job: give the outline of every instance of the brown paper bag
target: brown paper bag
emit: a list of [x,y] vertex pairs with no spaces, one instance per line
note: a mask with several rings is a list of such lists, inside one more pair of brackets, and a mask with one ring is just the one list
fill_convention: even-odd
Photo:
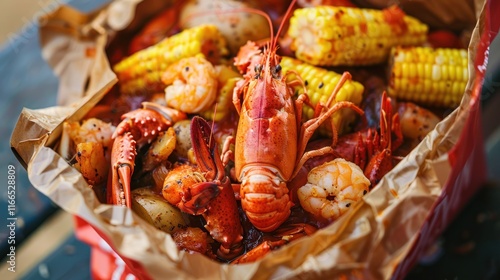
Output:
[[[484,8],[476,25],[469,48],[470,78],[461,105],[444,120],[368,194],[356,206],[334,223],[309,237],[305,237],[267,255],[257,262],[243,265],[231,265],[217,263],[201,255],[179,252],[170,235],[158,230],[142,220],[129,209],[100,203],[81,175],[54,151],[64,119],[78,120],[101,99],[116,81],[104,52],[107,40],[117,32],[141,16],[133,17],[137,1],[117,0],[96,13],[84,15],[64,6],[47,17],[47,23],[41,31],[44,55],[61,78],[60,103],[67,106],[36,110],[23,109],[11,139],[12,149],[27,168],[29,178],[33,186],[50,198],[63,209],[77,217],[77,234],[109,256],[113,266],[104,262],[92,268],[95,277],[107,270],[108,276],[120,274],[123,279],[128,272],[142,279],[190,278],[227,279],[286,279],[291,278],[310,279],[339,277],[377,279],[402,278],[422,253],[426,246],[440,234],[460,208],[485,179],[484,157],[479,122],[479,97],[483,74],[481,70],[487,60],[489,10]],[[91,238],[82,235],[90,229],[98,234]]]

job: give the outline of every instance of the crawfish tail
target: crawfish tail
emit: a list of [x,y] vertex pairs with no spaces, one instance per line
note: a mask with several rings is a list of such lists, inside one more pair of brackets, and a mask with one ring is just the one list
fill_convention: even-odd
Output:
[[268,166],[259,166],[251,165],[246,167],[242,171],[242,178],[244,178],[241,183],[240,192],[242,207],[252,224],[260,230],[265,232],[269,232],[274,230],[286,220],[290,214],[291,203],[286,184],[277,174],[279,174],[278,169]]

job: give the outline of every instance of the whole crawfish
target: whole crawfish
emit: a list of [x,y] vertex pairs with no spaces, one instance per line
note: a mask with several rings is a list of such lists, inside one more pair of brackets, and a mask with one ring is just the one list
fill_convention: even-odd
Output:
[[[302,94],[295,100],[292,86],[286,82],[286,75],[281,74],[280,58],[276,53],[280,29],[275,39],[271,31],[271,40],[258,60],[253,57],[252,61],[259,61],[255,66],[251,61],[245,80],[236,87],[233,94],[233,102],[240,117],[235,142],[235,176],[241,182],[240,193],[242,207],[250,221],[255,227],[264,232],[270,232],[277,228],[288,218],[292,205],[287,184],[295,175],[306,160],[316,155],[320,155],[332,151],[331,147],[327,147],[304,154],[307,143],[317,128],[339,108],[350,107],[361,113],[363,112],[350,102],[339,102],[330,107],[332,97],[316,117],[302,124],[301,120],[302,104],[309,101],[306,94]],[[344,73],[332,96],[337,92],[345,81],[351,77],[349,73]],[[286,14],[289,14],[295,2],[293,0]]]

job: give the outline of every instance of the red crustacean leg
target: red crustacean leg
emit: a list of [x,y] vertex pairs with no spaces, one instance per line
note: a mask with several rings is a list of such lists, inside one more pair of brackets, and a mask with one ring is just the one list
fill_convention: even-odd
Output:
[[387,97],[386,92],[383,92],[382,97],[380,116],[380,149],[384,149],[388,148],[391,149],[391,141],[392,135],[391,137],[392,119],[392,109],[391,98]]
[[375,130],[371,128],[369,128],[366,134],[366,138],[363,145],[366,147],[366,153],[368,160],[375,154],[380,147],[380,138],[379,133]]
[[210,233],[211,236],[221,244],[216,254],[221,258],[226,259],[231,259],[241,254],[243,250],[243,246],[242,242],[243,238],[243,230],[239,216],[235,196],[228,178],[222,182],[220,194],[209,204],[208,211],[203,216],[207,223],[205,227]]
[[137,109],[127,113],[122,116],[122,122],[117,126],[112,138],[114,138],[129,131],[139,147],[150,142],[157,137],[158,133],[167,129],[172,124],[167,120],[158,112],[154,110],[144,109]]
[[[335,112],[342,108],[348,107],[352,109],[361,115],[365,112],[351,102],[341,101],[334,104],[326,110],[321,110],[318,116],[314,118],[309,120],[302,125],[298,141],[298,155],[303,155],[297,158],[293,178],[297,173],[301,167],[302,164],[309,158],[315,156],[324,154],[326,152],[323,150],[317,153],[311,152],[304,155],[304,151],[309,140],[312,136],[315,130],[327,119]],[[325,107],[329,106],[332,101],[333,103],[333,98],[337,93],[345,82],[351,79],[350,73],[344,72],[334,90]],[[335,132],[334,135],[333,144],[336,144],[337,139]]]
[[117,205],[131,207],[130,184],[132,175],[134,170],[134,165],[136,154],[136,142],[133,138],[132,134],[127,132],[122,135],[117,136],[114,141],[112,149],[112,156],[111,163],[112,167],[111,178],[111,186],[108,186],[108,189],[111,189],[111,200],[109,197],[109,190],[108,193],[108,202]]
[[[341,101],[336,103],[326,112],[316,119],[312,119],[308,121],[302,126],[299,141],[299,155],[303,155],[297,158],[297,160],[292,178],[296,175],[301,167],[308,159],[319,155],[323,155],[328,152],[333,152],[333,148],[327,147],[315,151],[311,151],[307,153],[304,153],[305,148],[307,143],[312,136],[315,130],[332,114],[339,109],[348,107],[360,114],[363,114],[363,111],[352,103],[345,101]],[[336,142],[336,139],[333,140]]]
[[387,172],[391,170],[393,166],[392,161],[392,157],[390,149],[384,149],[371,158],[364,172],[365,176],[370,180],[372,189],[381,179]]
[[394,151],[402,145],[404,139],[403,138],[402,129],[401,127],[399,113],[395,113],[393,116],[392,121],[392,126],[391,130],[393,134],[394,132],[395,139],[392,139],[391,150],[392,151]]
[[229,161],[234,161],[234,154],[232,150],[230,149],[230,145],[235,143],[235,140],[233,136],[228,136],[224,141],[222,150],[221,155],[222,164],[225,166],[229,165]]
[[358,137],[358,141],[354,150],[354,163],[358,165],[360,168],[364,169],[366,165],[367,159],[367,149],[362,133],[359,132],[357,133]]
[[281,238],[289,242],[298,239],[298,238],[311,235],[317,231],[317,228],[311,225],[303,223],[294,223],[296,224],[291,224],[284,226],[281,227],[274,232],[273,235]]
[[[382,96],[382,100],[380,116],[380,133],[378,136],[375,132],[375,150],[373,155],[367,165],[364,171],[365,176],[371,181],[371,187],[375,186],[387,172],[391,170],[393,166],[392,159],[392,131],[398,139],[398,146],[399,144],[399,138],[402,138],[399,123],[399,118],[397,114],[393,116],[392,113],[392,108],[391,99],[387,97],[385,91]],[[392,120],[395,120],[397,123],[393,125]],[[393,131],[394,128],[397,131]]]
[[210,201],[207,205],[207,211],[202,214],[206,221],[205,228],[209,231],[211,236],[221,244],[217,254],[220,258],[228,259],[234,258],[242,252],[243,248],[241,241],[243,240],[243,230],[239,217],[237,205],[233,190],[229,179],[225,174],[218,149],[217,144],[212,135],[211,129],[206,121],[200,117],[193,117],[191,125],[191,137],[198,166],[204,174],[205,178],[211,181],[212,186],[217,186],[220,191],[212,200],[207,197],[206,201]]
[[230,263],[235,264],[239,264],[253,262],[262,258],[269,252],[278,248],[292,241],[302,237],[311,235],[317,231],[317,228],[311,225],[303,223],[296,223],[282,226],[273,232],[272,235],[278,240],[268,240],[264,241],[260,244],[254,248]]
[[279,240],[277,241],[265,241],[263,242],[253,249],[231,262],[233,264],[240,264],[254,262],[260,259],[265,256],[265,255],[271,251],[284,245],[287,243],[285,240]]
[[163,121],[164,121],[166,125],[170,126],[174,123],[187,119],[187,114],[181,111],[171,108],[160,105],[156,103],[150,102],[142,102],[143,109],[154,111],[159,114],[164,118]]
[[194,117],[191,122],[191,139],[195,156],[197,160],[197,164],[201,170],[205,173],[207,179],[218,180],[222,180],[225,176],[224,167],[220,158],[220,154],[218,150],[216,141],[213,138],[211,130],[207,122],[202,117]]
[[[312,119],[308,121],[301,127],[301,131],[299,139],[299,144],[298,149],[300,157],[298,157],[296,162],[294,171],[292,177],[293,178],[295,177],[304,163],[309,159],[316,156],[320,156],[329,153],[334,153],[333,147],[324,147],[320,149],[311,151],[305,153],[306,144],[312,136],[314,132],[323,122],[327,118],[336,111],[342,108],[348,107],[360,114],[363,114],[363,111],[352,103],[347,101],[340,101],[335,104],[325,113],[316,119]],[[337,140],[336,135],[333,140],[334,144]]]
[[[108,187],[108,203],[131,207],[130,187],[131,178],[134,171],[136,150],[147,143],[149,143],[157,137],[159,133],[167,129],[173,123],[165,117],[171,116],[176,120],[183,117],[182,115],[176,115],[174,111],[169,111],[168,108],[163,109],[157,106],[150,106],[152,109],[136,109],[121,116],[122,120],[115,130],[112,136],[114,141],[111,153],[111,164],[112,168],[111,177]],[[143,104],[146,108],[148,104]]]

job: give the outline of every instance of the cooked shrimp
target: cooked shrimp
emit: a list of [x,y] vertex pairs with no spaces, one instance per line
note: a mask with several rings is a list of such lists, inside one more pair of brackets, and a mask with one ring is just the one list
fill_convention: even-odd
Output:
[[82,122],[82,125],[78,122],[68,122],[64,123],[64,128],[67,132],[71,140],[77,145],[81,143],[90,142],[96,142],[100,143],[105,147],[111,147],[113,141],[111,137],[116,127],[111,124],[96,118],[91,118]]
[[330,220],[335,220],[348,210],[351,205],[359,200],[369,191],[370,182],[364,175],[362,170],[354,163],[338,158],[334,160],[313,168],[308,175],[308,183],[297,190],[297,192],[300,203],[304,210],[312,214],[317,217],[321,217]]
[[165,97],[167,106],[188,113],[197,113],[207,109],[213,104],[216,99],[217,93],[217,75],[215,69],[211,63],[201,56],[182,59],[168,67],[163,74],[162,80],[167,86],[165,90]]
[[69,121],[63,123],[63,130],[60,143],[59,152],[63,157],[69,160],[74,155],[77,144],[92,142],[102,144],[106,154],[106,157],[109,158],[109,155],[113,141],[111,137],[116,127],[111,124],[96,118],[89,118],[81,123]]

